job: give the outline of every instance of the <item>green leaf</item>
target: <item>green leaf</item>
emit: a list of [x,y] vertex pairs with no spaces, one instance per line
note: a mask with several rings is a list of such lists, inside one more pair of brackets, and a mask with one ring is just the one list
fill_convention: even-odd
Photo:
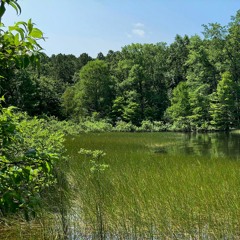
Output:
[[0,10],[0,18],[3,16],[6,10],[4,3],[1,3]]
[[28,22],[28,27],[29,33],[31,33],[33,28],[33,24],[30,18]]
[[15,1],[13,2],[14,1],[10,1],[9,4],[10,5],[16,10],[17,14],[21,14],[21,8],[19,4]]
[[31,43],[31,45],[37,45],[37,43],[35,39],[28,37],[27,36],[27,41],[28,39],[29,43]]
[[36,28],[33,28],[30,34],[28,35],[34,38],[42,38],[43,36],[43,35],[42,31]]
[[45,166],[48,172],[50,172],[51,168],[48,162],[46,160],[45,165]]
[[14,38],[14,42],[17,47],[20,43],[19,38],[19,33],[17,33]]
[[0,98],[0,102],[5,102],[5,97],[3,96],[1,97]]
[[10,32],[15,31],[16,31],[20,34],[22,39],[24,39],[24,30],[22,28],[18,27],[17,23],[15,26],[9,26],[9,30]]

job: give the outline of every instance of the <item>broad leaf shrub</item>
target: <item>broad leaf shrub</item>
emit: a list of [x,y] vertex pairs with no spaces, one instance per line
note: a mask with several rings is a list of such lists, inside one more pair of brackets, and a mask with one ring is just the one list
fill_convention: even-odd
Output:
[[14,112],[14,107],[3,108],[0,103],[0,213],[2,218],[11,214],[18,213],[23,214],[27,220],[36,213],[40,203],[41,197],[41,193],[49,187],[56,183],[56,178],[54,172],[55,165],[62,157],[63,151],[63,135],[57,131],[52,131],[45,120],[40,120],[36,118],[30,119],[24,114],[18,114]]
[[79,126],[83,133],[84,132],[108,132],[112,131],[112,125],[105,120],[91,121],[93,120],[87,120],[83,122],[81,122],[80,121]]
[[115,125],[114,131],[121,132],[132,132],[136,131],[136,126],[134,125],[130,122],[119,121],[117,122],[116,123],[116,127]]

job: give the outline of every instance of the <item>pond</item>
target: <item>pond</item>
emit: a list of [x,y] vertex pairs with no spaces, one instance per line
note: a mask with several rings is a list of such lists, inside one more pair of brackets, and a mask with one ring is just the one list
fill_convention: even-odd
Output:
[[[231,133],[192,134],[174,133],[88,133],[77,136],[69,136],[66,140],[67,155],[69,156],[69,165],[65,166],[71,187],[68,197],[68,207],[60,223],[64,225],[66,239],[234,239],[240,235],[240,132]],[[78,152],[81,148],[93,150],[102,150],[106,155],[94,159]]]

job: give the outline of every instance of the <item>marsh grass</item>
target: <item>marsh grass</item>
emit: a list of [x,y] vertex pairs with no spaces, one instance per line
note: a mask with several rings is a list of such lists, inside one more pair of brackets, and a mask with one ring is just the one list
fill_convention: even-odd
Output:
[[[63,163],[60,167],[66,178],[59,176],[60,191],[53,190],[48,192],[47,202],[41,217],[30,223],[22,222],[18,219],[0,228],[0,239],[22,239],[26,240],[39,239],[67,239],[71,240],[92,239],[188,239],[239,239],[240,233],[240,143],[239,134],[203,134],[193,135],[178,133],[88,133],[73,137],[69,136],[66,140],[67,155],[69,156],[69,164]],[[79,153],[80,148],[95,150],[101,148],[107,155],[98,159],[98,164],[106,164],[110,166],[100,172],[91,171],[92,163],[88,158]]]
[[48,213],[48,216],[43,217],[43,215],[41,219],[38,218],[33,221],[28,222],[27,223],[25,219],[16,218],[18,219],[8,218],[4,223],[2,222],[0,226],[0,239],[3,240],[38,240],[47,239],[51,240],[56,239],[64,239],[64,236],[62,232],[59,228],[60,224],[60,220],[59,216],[49,215]]
[[[236,239],[240,234],[240,163],[237,155],[228,155],[230,151],[239,146],[239,141],[228,141],[227,145],[221,140],[216,140],[220,136],[204,135],[190,137],[183,134],[151,133],[103,133],[101,134],[84,134],[74,139],[69,138],[66,144],[69,156],[71,154],[72,184],[74,188],[74,198],[75,218],[74,225],[75,231],[91,239]],[[99,148],[108,154],[102,161],[109,164],[110,168],[103,172],[97,184],[90,170],[89,161],[77,154],[81,147],[94,150]],[[156,151],[156,149],[164,147],[164,151]]]

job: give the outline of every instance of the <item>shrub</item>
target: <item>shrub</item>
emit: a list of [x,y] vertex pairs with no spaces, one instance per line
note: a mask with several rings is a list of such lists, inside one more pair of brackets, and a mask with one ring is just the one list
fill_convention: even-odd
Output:
[[134,125],[130,122],[119,121],[117,122],[116,123],[116,127],[115,125],[114,131],[121,132],[132,132],[136,131],[136,126]]
[[3,108],[0,104],[0,183],[0,209],[1,215],[5,216],[13,213],[22,212],[27,220],[33,214],[35,214],[40,202],[41,197],[41,193],[56,182],[56,179],[54,173],[54,166],[62,157],[64,151],[63,144],[63,135],[58,131],[52,131],[46,120],[40,120],[36,118],[31,119],[30,120],[26,114],[18,114],[14,113],[14,107]]
[[141,126],[137,129],[137,131],[148,132],[152,132],[154,128],[154,127],[153,123],[149,120],[144,120],[141,122]]
[[78,124],[80,132],[103,132],[112,131],[112,125],[106,121],[104,120],[94,121],[90,120],[86,120],[86,121],[81,122]]

